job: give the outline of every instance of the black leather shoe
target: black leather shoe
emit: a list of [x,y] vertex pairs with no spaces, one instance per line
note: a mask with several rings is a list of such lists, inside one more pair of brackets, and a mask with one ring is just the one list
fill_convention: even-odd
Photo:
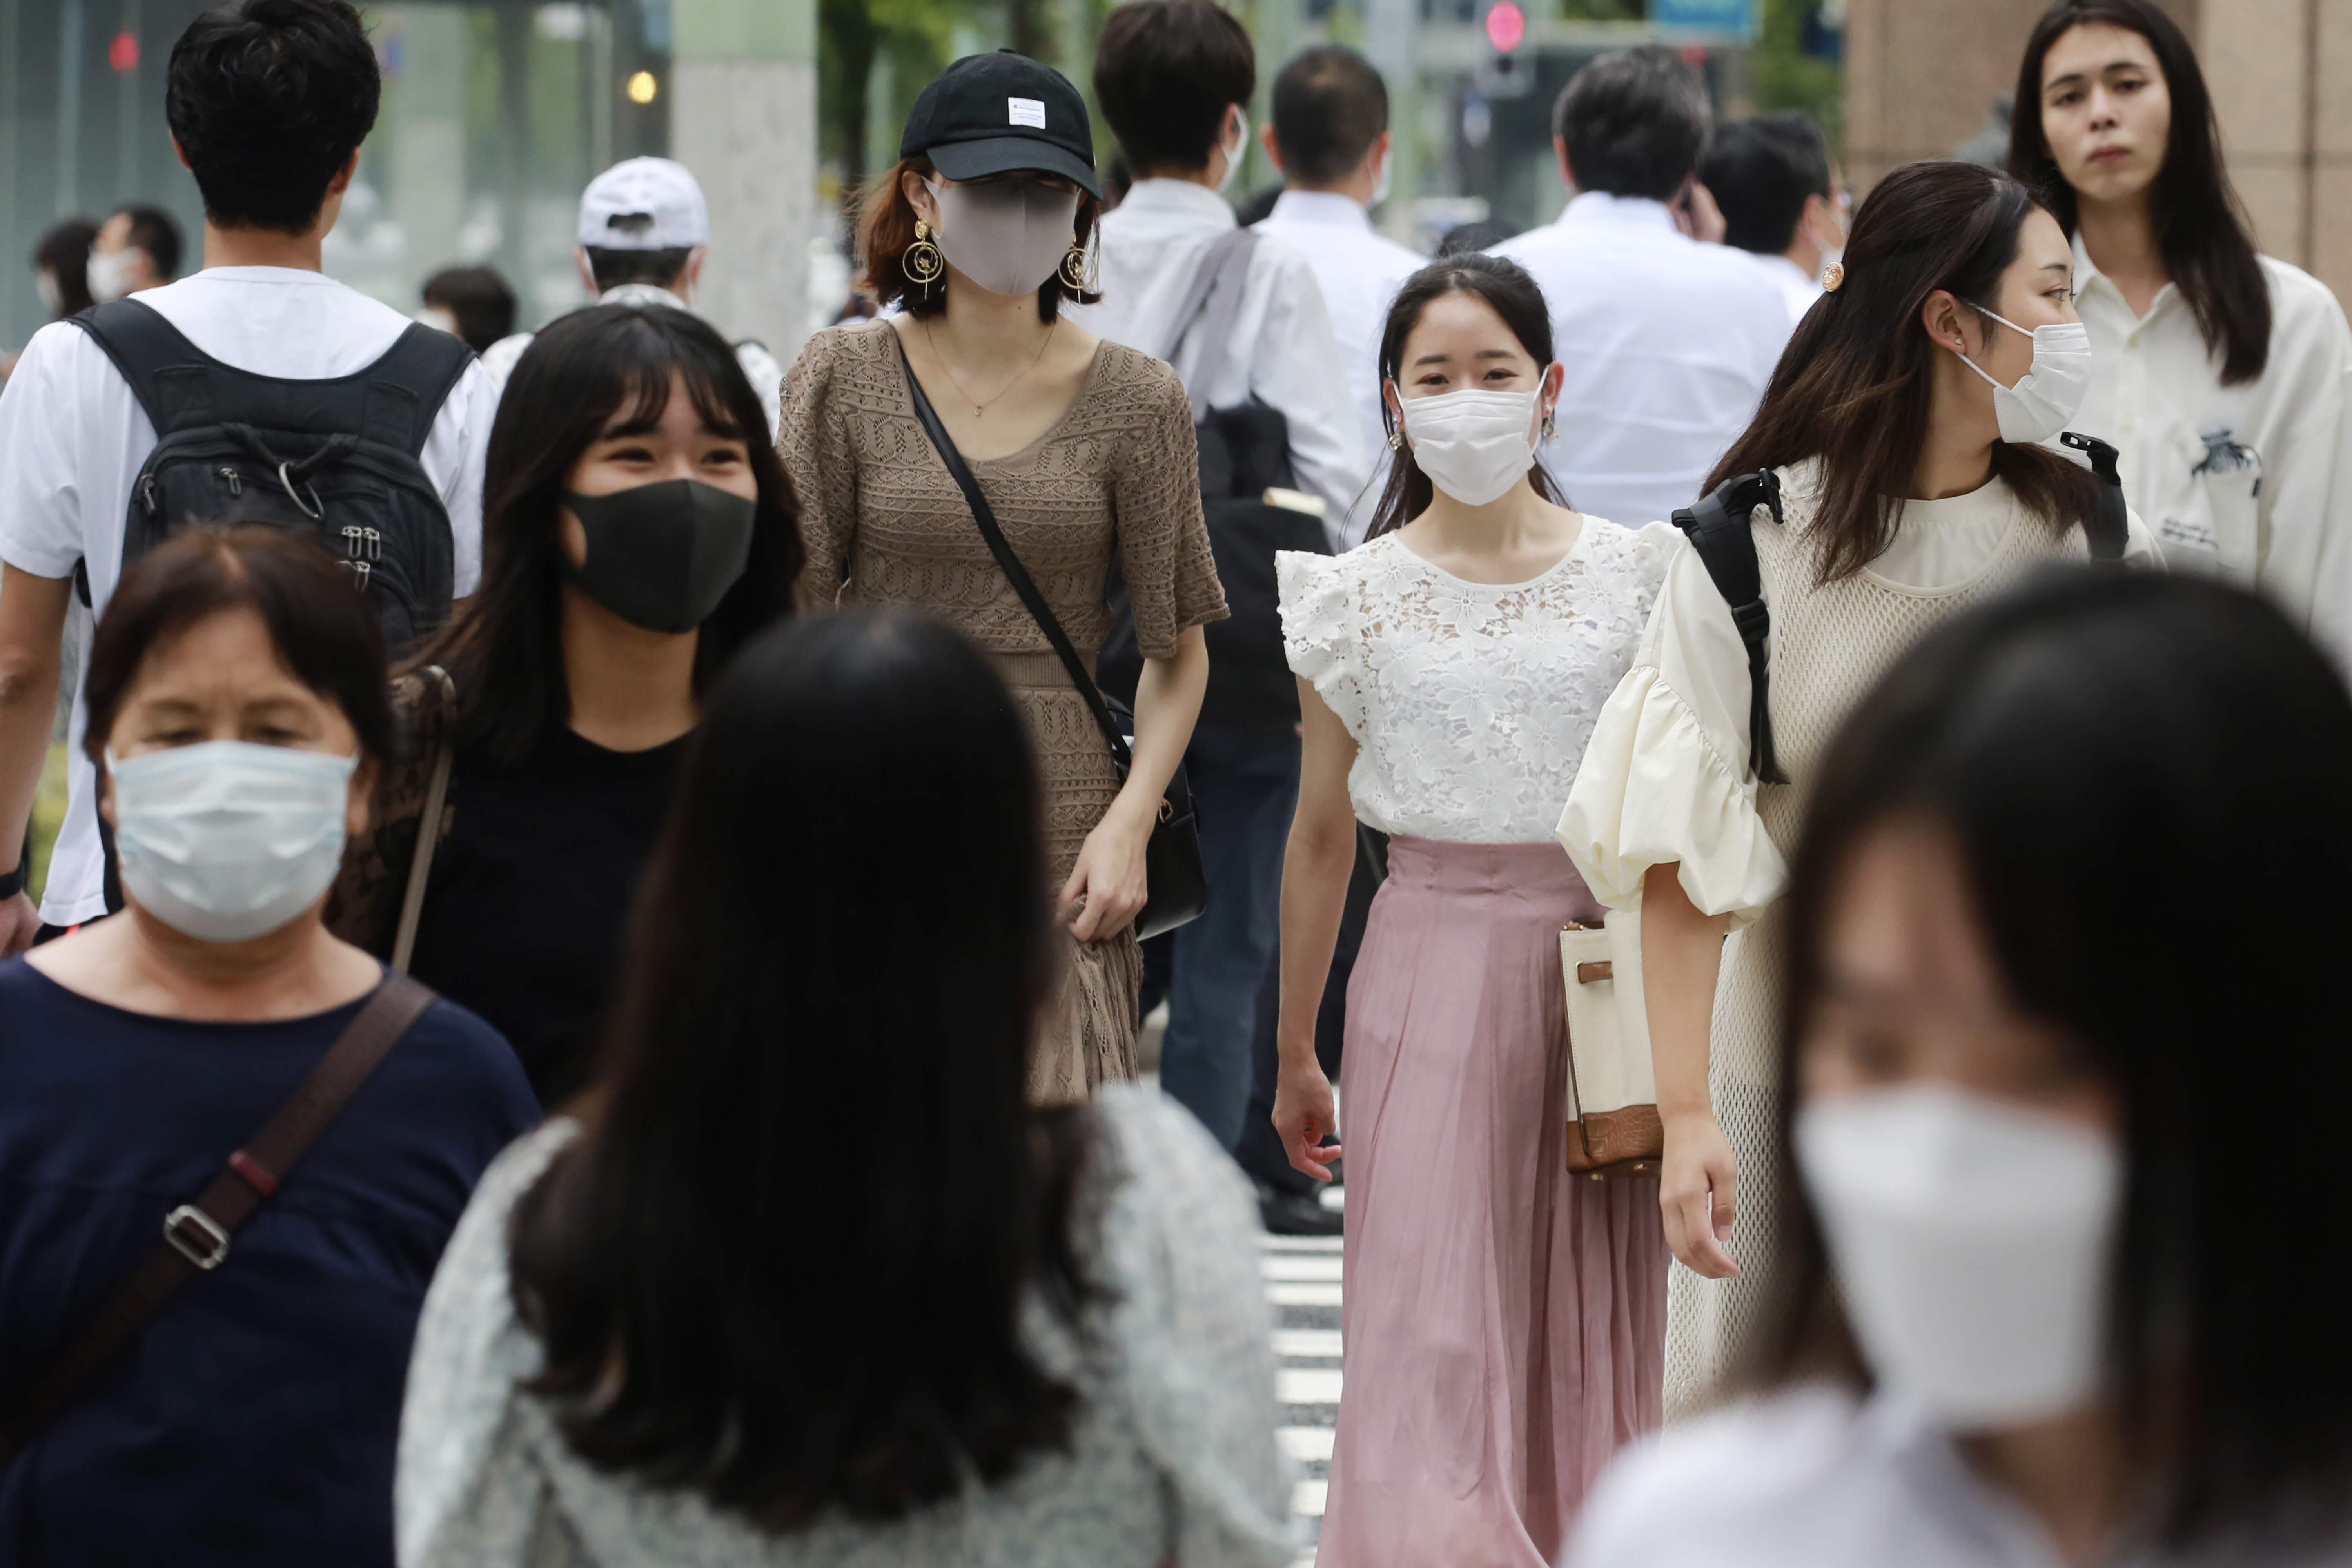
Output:
[[1343,1215],[1341,1210],[1325,1207],[1314,1193],[1286,1193],[1262,1184],[1257,1190],[1263,1226],[1270,1235],[1334,1237],[1343,1233]]

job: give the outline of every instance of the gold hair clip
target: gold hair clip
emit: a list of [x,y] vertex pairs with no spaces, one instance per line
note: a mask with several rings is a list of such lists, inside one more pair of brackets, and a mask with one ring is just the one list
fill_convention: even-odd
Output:
[[1824,267],[1821,275],[1821,283],[1824,292],[1834,292],[1841,287],[1844,279],[1845,273],[1842,262],[1832,262]]

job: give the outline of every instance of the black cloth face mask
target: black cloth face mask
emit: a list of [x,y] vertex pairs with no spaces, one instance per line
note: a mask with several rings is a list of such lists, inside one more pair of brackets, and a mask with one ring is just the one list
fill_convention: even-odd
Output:
[[586,562],[576,566],[559,551],[564,574],[595,602],[633,625],[668,635],[694,630],[712,613],[747,568],[758,512],[757,502],[697,480],[678,479],[648,484],[598,496],[562,491],[562,500],[580,520],[586,540]]

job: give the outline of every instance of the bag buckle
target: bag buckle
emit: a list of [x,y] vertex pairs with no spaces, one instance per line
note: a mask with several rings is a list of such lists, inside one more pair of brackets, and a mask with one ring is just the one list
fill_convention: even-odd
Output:
[[229,1233],[200,1207],[185,1204],[172,1211],[163,1223],[163,1235],[168,1243],[202,1271],[216,1268],[226,1256],[230,1244]]

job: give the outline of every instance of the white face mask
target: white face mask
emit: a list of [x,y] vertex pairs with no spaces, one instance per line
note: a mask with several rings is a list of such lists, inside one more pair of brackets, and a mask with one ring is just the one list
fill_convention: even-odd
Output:
[[1234,183],[1240,171],[1248,143],[1248,120],[1245,112],[1236,105],[1234,110],[1234,132],[1222,148],[1225,160],[1225,166],[1218,183],[1217,189],[1221,195]]
[[1383,155],[1374,190],[1367,205],[1368,208],[1378,206],[1388,198],[1391,189],[1394,161],[1393,151]]
[[127,248],[110,252],[93,249],[89,258],[87,268],[87,281],[92,299],[100,304],[125,298],[131,290],[131,249]]
[[1030,180],[1013,178],[970,185],[927,184],[939,206],[940,221],[937,241],[947,260],[982,289],[1005,295],[1034,294],[1059,268],[1075,241],[1074,226],[1078,194],[1057,191]]
[[226,741],[155,751],[120,760],[108,756],[115,794],[115,837],[124,890],[148,912],[191,937],[212,942],[239,942],[280,929],[319,901],[338,874],[344,845],[349,786],[358,758],[286,747]]
[[2030,370],[2013,387],[2005,387],[1964,353],[1954,350],[1969,367],[1991,386],[2000,438],[2013,445],[2044,441],[2061,433],[2081,406],[2092,376],[2092,352],[2086,326],[2080,321],[2048,324],[2028,331],[1988,310],[1981,311],[1990,319],[2032,339],[2034,347]]
[[1538,393],[1468,390],[1401,401],[1402,422],[1412,458],[1438,490],[1466,505],[1480,506],[1500,498],[1528,475],[1533,464]]
[[453,313],[445,309],[428,306],[416,311],[413,320],[453,336],[458,335],[458,325]]
[[2077,1123],[1935,1081],[1824,1098],[1801,1110],[1794,1130],[1798,1163],[1820,1219],[1861,1350],[1883,1384],[1951,1431],[2001,1428],[2083,1408],[2098,1394],[2110,1259],[2123,1184],[2122,1158],[2114,1138]]
[[63,301],[60,287],[55,276],[48,270],[43,269],[37,272],[36,282],[37,292],[45,309],[54,315]]

